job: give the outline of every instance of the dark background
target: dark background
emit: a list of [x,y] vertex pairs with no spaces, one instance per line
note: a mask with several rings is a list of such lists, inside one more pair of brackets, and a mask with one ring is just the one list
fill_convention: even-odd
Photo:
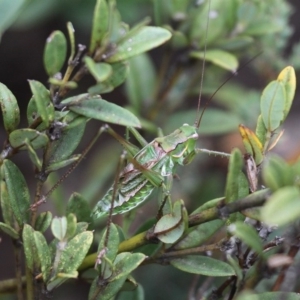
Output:
[[[45,84],[47,83],[47,76],[43,67],[43,51],[46,39],[53,30],[58,29],[66,33],[66,22],[71,21],[76,31],[76,43],[89,44],[89,32],[91,25],[93,11],[94,1],[78,1],[59,1],[53,1],[54,5],[50,5],[47,12],[33,18],[27,17],[27,21],[24,20],[18,23],[3,34],[0,45],[0,82],[4,83],[14,94],[18,100],[21,111],[26,112],[27,104],[31,96],[31,94],[27,80],[32,79],[38,80]],[[291,114],[288,118],[285,127],[287,137],[296,144],[289,147],[280,147],[279,151],[288,159],[292,159],[299,155],[299,118],[300,106],[296,98]],[[1,256],[0,267],[0,279],[14,278],[14,268],[12,264],[11,254],[12,248],[9,241],[5,235],[0,233],[1,242],[0,245]],[[290,20],[291,25],[295,30],[283,56],[288,54],[291,50],[294,43],[298,42],[300,37],[300,1],[296,0],[290,1],[294,8],[294,12]],[[65,295],[61,295],[59,299],[81,299],[88,289],[87,284],[75,282],[68,284],[68,290],[65,285],[61,292]],[[149,14],[149,6],[140,1],[139,7],[136,7],[137,11],[127,10],[125,4],[121,5],[122,10],[121,14],[125,17],[125,21],[131,24]],[[166,282],[166,290],[170,289],[177,290],[180,294],[180,286],[188,286],[191,278],[188,274],[181,282],[172,281]],[[21,168],[29,182],[33,172],[25,164]],[[252,86],[256,82],[249,76],[240,75],[245,84]],[[147,274],[154,274],[151,270],[157,267],[151,266],[148,273],[141,275],[140,280],[148,280],[151,284],[151,278],[147,278]],[[76,174],[70,178],[68,183],[71,187],[77,184]],[[85,90],[85,86],[91,82],[91,78],[86,80],[81,87],[83,93]],[[5,136],[3,128],[0,131],[0,142],[3,143]],[[20,127],[26,126],[26,116],[23,114]],[[22,164],[24,156],[21,155],[15,159],[18,164]],[[107,96],[112,98],[116,95],[120,98],[122,88],[115,92],[118,93]],[[0,299],[15,299],[10,297],[0,296]],[[94,126],[90,125],[90,133],[94,132]],[[155,291],[155,286],[150,285],[149,290]],[[174,279],[178,271],[174,270]],[[155,295],[155,299],[159,299],[159,295]],[[162,277],[164,271],[160,270]],[[83,293],[80,295],[79,289]],[[148,299],[152,299],[153,295]],[[294,149],[292,152],[290,148]],[[230,141],[226,140],[225,143]]]

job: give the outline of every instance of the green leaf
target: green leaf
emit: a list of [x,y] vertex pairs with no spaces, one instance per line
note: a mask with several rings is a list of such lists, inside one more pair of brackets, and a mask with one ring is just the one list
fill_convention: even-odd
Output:
[[177,19],[181,20],[183,17],[183,20],[186,16],[186,12],[189,5],[189,0],[173,0],[171,1],[171,5],[172,15],[173,19],[177,20]]
[[294,68],[290,66],[288,66],[280,72],[279,77],[278,75],[277,81],[282,82],[284,86],[286,94],[285,103],[284,113],[284,117],[283,120],[285,119],[289,112],[295,95],[296,83],[296,77]]
[[113,298],[121,289],[124,284],[126,277],[123,277],[118,280],[115,280],[111,282],[107,282],[102,285],[104,286],[100,286],[99,283],[101,284],[101,282],[97,276],[92,283],[91,286],[88,299],[93,300],[108,300],[113,299]]
[[28,224],[24,224],[23,232],[22,234],[24,250],[25,255],[26,259],[26,265],[32,272],[34,268],[34,267],[38,267],[40,264],[40,260],[39,262],[38,255],[36,245],[33,228],[29,225]]
[[39,260],[41,265],[41,269],[43,277],[43,281],[45,282],[49,279],[51,268],[51,254],[45,238],[41,232],[35,231],[33,234],[33,236],[35,243]]
[[112,75],[102,82],[100,82],[93,86],[88,89],[89,94],[93,95],[107,93],[111,91],[116,87],[123,83],[125,80],[127,76],[129,69],[128,63],[123,61],[122,62],[114,63],[110,65],[112,69]]
[[46,127],[48,127],[51,122],[53,121],[54,117],[54,108],[50,98],[50,94],[43,84],[37,81],[33,80],[29,80],[30,87],[34,97],[34,99],[36,106],[38,115],[40,116]]
[[10,133],[9,137],[9,141],[12,147],[15,148],[19,148],[19,150],[23,150],[27,149],[27,144],[29,140],[30,143],[32,148],[36,150],[46,146],[49,141],[47,135],[36,130],[27,128],[25,129],[17,129]]
[[170,20],[168,20],[170,16],[171,10],[171,2],[169,1],[153,0],[154,16],[155,24],[160,26],[168,22]]
[[49,76],[53,76],[60,71],[66,59],[67,49],[67,43],[66,39],[64,35],[61,31],[57,30],[52,32],[50,36],[47,38],[45,47],[44,52],[44,64],[46,71]]
[[296,220],[300,217],[300,193],[298,188],[294,186],[288,186],[280,189],[270,196],[270,197],[264,206],[261,211],[261,215],[262,221],[272,225],[276,225],[280,226],[288,224]]
[[31,145],[30,141],[27,139],[25,142],[28,152],[29,157],[31,161],[37,169],[39,171],[41,171],[42,167],[42,163],[36,152]]
[[57,238],[59,241],[63,241],[65,238],[67,231],[67,219],[65,216],[60,218],[57,217],[53,218],[51,225],[51,229],[52,233],[56,239]]
[[261,20],[263,21],[253,22],[244,32],[244,34],[248,35],[257,36],[261,36],[270,34],[274,34],[282,30],[280,25],[278,24],[273,23],[271,27],[270,25],[270,21],[268,20]]
[[280,157],[279,156],[271,155],[264,166],[262,170],[262,174],[265,185],[271,189],[272,191],[276,191],[282,187],[290,185],[293,185],[295,181],[294,174],[293,174],[291,166]]
[[185,209],[184,204],[182,200],[179,200],[174,203],[173,213],[170,214],[166,214],[159,219],[155,225],[154,229],[154,233],[155,233],[158,239],[164,243],[168,243],[171,244],[177,241],[182,235],[185,229],[185,225],[183,217],[184,212],[183,210]]
[[[64,163],[66,159],[69,159],[70,155],[74,152],[81,140],[84,133],[85,128],[86,124],[85,122],[80,122],[77,126],[71,127],[73,126],[68,126],[62,129],[61,135],[59,139],[51,143],[49,151],[49,156],[45,162],[50,169],[55,168],[55,164]],[[54,164],[54,166],[52,167],[51,166]]]
[[48,174],[52,172],[56,171],[65,167],[73,163],[74,163],[80,159],[81,155],[82,154],[78,154],[71,156],[69,159],[63,160],[59,162],[51,163],[46,167],[45,172]]
[[16,0],[12,1],[8,0],[4,0],[0,1],[0,39],[4,32],[15,20],[21,12],[22,11],[21,9],[23,8],[27,1],[25,0]]
[[117,280],[123,277],[126,277],[133,271],[143,262],[146,257],[144,254],[140,253],[135,253],[123,252],[117,256],[115,266],[115,272],[110,279],[112,281]]
[[5,223],[13,228],[16,228],[15,219],[13,212],[12,207],[10,203],[10,197],[8,191],[7,185],[4,177],[3,170],[3,166],[1,169],[1,195],[0,199],[1,203],[1,207],[3,219]]
[[240,239],[241,240],[256,252],[260,254],[263,250],[263,247],[262,242],[258,235],[256,230],[252,227],[250,225],[246,224],[243,222],[237,221],[229,226],[228,229],[229,232]]
[[248,47],[249,47],[254,43],[254,39],[252,37],[242,35],[244,36],[237,36],[229,38],[227,36],[225,39],[221,38],[220,41],[217,42],[217,46],[222,49],[229,51],[235,51],[245,49]]
[[245,291],[241,293],[240,293],[236,299],[237,300],[284,300],[299,300],[300,298],[299,294],[298,293],[288,292],[270,292],[260,293],[254,294],[249,291]]
[[264,157],[263,152],[263,148],[264,148],[262,144],[256,135],[251,129],[247,127],[242,124],[239,125],[239,130],[243,141],[246,152],[248,155],[252,156],[257,166],[261,164],[263,160]]
[[71,89],[76,89],[78,87],[78,83],[74,81],[66,81],[58,79],[54,78],[56,77],[52,77],[50,78],[49,78],[48,82],[56,87]]
[[256,129],[255,133],[256,135],[260,141],[262,145],[264,145],[266,141],[267,129],[265,126],[262,116],[263,115],[259,115],[257,122]]
[[67,202],[66,214],[72,213],[76,215],[77,221],[78,222],[84,222],[91,223],[92,220],[91,215],[91,210],[87,201],[84,197],[77,193],[73,193],[69,199],[68,204]]
[[227,253],[226,258],[228,262],[231,266],[236,274],[236,275],[238,282],[241,282],[243,279],[244,278],[243,269],[241,269],[238,258],[235,256],[233,256],[228,254]]
[[104,231],[101,239],[98,246],[98,253],[106,247],[108,250],[105,255],[110,261],[114,261],[116,257],[118,252],[118,248],[120,241],[118,229],[114,223],[111,223],[110,232],[107,243],[107,245],[105,245],[105,241],[107,232],[107,230]]
[[102,41],[102,40],[107,32],[108,28],[109,13],[108,6],[106,0],[97,0],[94,11],[93,22],[89,52],[93,53],[97,47],[99,47]]
[[281,124],[284,118],[284,114],[286,94],[282,82],[272,81],[267,86],[262,93],[261,100],[260,104],[262,117],[265,125],[268,131],[272,132],[278,128]]
[[76,229],[75,235],[79,235],[77,234],[87,231],[87,229],[89,225],[89,223],[83,222],[78,222],[76,228]]
[[125,109],[113,103],[108,102],[104,100],[99,96],[90,96],[87,94],[81,94],[81,95],[69,98],[63,101],[64,104],[67,104],[70,110],[87,117],[92,118],[103,121],[125,126],[140,127],[140,123],[138,119],[132,113]]
[[[68,60],[68,64],[74,62],[75,52],[75,30],[72,23],[71,22],[67,22],[67,26],[68,34],[70,45],[70,55]],[[73,83],[77,84],[76,82]]]
[[145,293],[143,288],[142,285],[138,284],[130,289],[131,290],[127,291],[126,287],[124,292],[124,286],[128,284],[128,278],[124,284],[122,290],[118,295],[118,300],[144,300],[145,298]]
[[11,226],[4,223],[0,222],[0,229],[14,239],[19,239],[19,235],[17,231],[11,227]]
[[84,61],[87,68],[91,74],[95,79],[98,82],[102,82],[106,80],[112,75],[113,71],[111,65],[106,63],[95,63],[93,59],[87,56],[85,58],[84,56]]
[[[74,273],[68,274],[63,273],[59,273],[59,277],[52,277],[47,283],[47,291],[51,291],[56,288],[62,284],[69,278],[77,278],[73,276],[75,275]],[[78,273],[75,274],[78,276]]]
[[[145,53],[138,56],[134,57],[129,60],[130,71],[127,77],[125,87],[131,104],[135,109],[138,113],[140,110],[147,102],[152,96],[155,89],[156,75],[155,69],[148,55]],[[147,70],[147,72],[144,71]]]
[[[73,272],[77,270],[77,269],[81,264],[87,253],[91,245],[93,238],[93,233],[89,231],[86,231],[75,236],[74,238],[69,241],[66,247],[62,253],[61,258],[59,264],[59,272],[67,273],[68,274]],[[72,257],[72,260],[70,260],[70,257]]]
[[[30,126],[35,122],[39,121],[40,115],[38,111],[38,109],[35,97],[33,96],[32,96],[28,104],[27,109],[27,116],[28,126]],[[49,102],[49,105],[45,103],[41,103],[41,105],[45,105],[42,109],[46,108],[46,114],[50,114],[48,115],[52,117],[46,118],[53,120],[54,118],[55,113],[54,109],[53,104]],[[37,130],[42,131],[46,130],[49,126],[44,122],[39,122],[37,127],[36,128]]]
[[49,227],[51,223],[52,219],[52,213],[49,211],[45,212],[43,212],[38,215],[35,225],[35,229],[38,231],[42,232],[42,233],[46,231]]
[[173,259],[170,262],[174,267],[182,271],[190,273],[197,274],[214,277],[225,276],[230,276],[235,275],[233,268],[228,264],[219,260],[204,256],[198,255],[188,255],[183,258],[179,258]]
[[242,155],[239,149],[236,148],[232,151],[229,162],[227,179],[226,183],[225,198],[225,202],[228,203],[232,202],[238,199],[239,197],[239,181],[236,179],[240,176],[243,165],[243,160]]
[[145,26],[133,36],[128,37],[128,39],[124,39],[119,45],[118,43],[115,53],[106,60],[108,62],[116,62],[127,59],[154,48],[162,44],[171,38],[171,33],[167,30],[159,27]]
[[30,195],[26,182],[22,174],[18,168],[14,163],[9,160],[4,160],[2,167],[2,180],[4,179],[6,183],[11,208],[16,219],[20,227],[25,223],[29,222]]
[[20,113],[17,101],[15,97],[12,93],[4,84],[0,83],[0,104],[2,112],[4,127],[7,133],[9,133],[16,129],[20,121]]
[[214,220],[200,225],[189,228],[188,232],[184,235],[182,239],[176,244],[175,243],[174,249],[180,250],[181,249],[185,249],[195,247],[202,244],[206,241],[215,233],[225,224],[225,221],[221,220]]
[[71,213],[67,215],[67,229],[65,237],[68,240],[74,237],[75,233],[76,233],[77,225],[77,221],[76,216],[72,213]]
[[172,38],[170,42],[172,48],[180,50],[180,49],[184,49],[189,46],[189,42],[187,37],[183,32],[175,30],[171,30],[173,29],[167,25],[165,25],[165,28],[169,30],[172,34]]
[[[205,55],[205,60],[227,70],[234,72],[237,70],[238,66],[238,61],[236,57],[230,53],[222,50],[208,50]],[[191,52],[190,53],[190,57],[198,59],[204,59],[204,52],[200,51],[193,51]]]

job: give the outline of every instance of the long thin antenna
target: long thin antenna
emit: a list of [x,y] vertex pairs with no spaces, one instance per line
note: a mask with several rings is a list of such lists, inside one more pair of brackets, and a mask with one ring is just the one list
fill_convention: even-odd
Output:
[[205,68],[206,55],[207,47],[207,43],[209,24],[210,15],[211,5],[211,0],[209,0],[208,6],[208,10],[206,26],[206,30],[204,42],[204,52],[203,59],[201,76],[200,85],[198,102],[197,111],[197,116],[194,124],[196,128],[199,128],[199,126],[202,115],[198,115],[200,114],[201,96],[202,97],[203,84]]
[[262,54],[262,51],[258,53],[255,56],[250,59],[245,63],[229,76],[226,79],[214,92],[209,98],[206,102],[197,123],[195,121],[195,127],[199,128],[199,126],[205,111],[208,105],[213,98],[220,89],[230,80],[235,76],[239,73],[238,72],[255,59],[260,55]]

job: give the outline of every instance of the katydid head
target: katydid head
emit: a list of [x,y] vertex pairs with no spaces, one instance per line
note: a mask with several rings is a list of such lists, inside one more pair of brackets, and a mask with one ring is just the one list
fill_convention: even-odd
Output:
[[196,153],[195,152],[196,141],[198,138],[197,127],[186,124],[183,124],[180,128],[176,130],[172,133],[166,136],[156,138],[155,140],[160,146],[163,150],[165,152],[172,157],[172,158],[176,163],[181,165],[185,165],[191,162]]
[[184,150],[181,159],[177,160],[180,165],[185,165],[191,163],[196,154],[195,150],[196,142],[199,136],[197,130],[198,132],[198,128],[195,127],[187,124],[183,124],[180,128],[185,135],[186,137],[186,141],[184,144]]

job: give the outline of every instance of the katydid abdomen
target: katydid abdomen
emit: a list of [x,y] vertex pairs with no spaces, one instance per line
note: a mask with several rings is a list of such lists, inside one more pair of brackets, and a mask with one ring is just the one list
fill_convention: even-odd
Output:
[[131,210],[146,201],[155,188],[161,186],[166,176],[173,176],[177,164],[185,165],[191,162],[195,154],[195,145],[198,135],[196,127],[185,124],[169,135],[157,138],[143,148],[136,154],[118,176],[118,182],[110,188],[102,199],[96,205],[92,213],[93,218],[96,219],[106,214],[110,211],[112,203],[114,189],[116,189],[115,196],[113,203],[113,214],[121,214]]

